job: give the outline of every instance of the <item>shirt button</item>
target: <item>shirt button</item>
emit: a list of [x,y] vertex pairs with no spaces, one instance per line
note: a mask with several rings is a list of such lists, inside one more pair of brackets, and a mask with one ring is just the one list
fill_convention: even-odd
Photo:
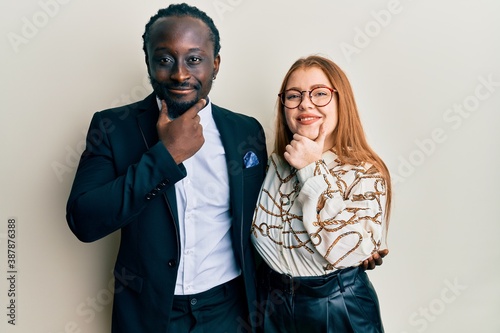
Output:
[[194,297],[193,299],[191,299],[190,303],[192,304],[190,305],[194,305],[192,306],[196,305],[197,301],[196,297],[195,299]]

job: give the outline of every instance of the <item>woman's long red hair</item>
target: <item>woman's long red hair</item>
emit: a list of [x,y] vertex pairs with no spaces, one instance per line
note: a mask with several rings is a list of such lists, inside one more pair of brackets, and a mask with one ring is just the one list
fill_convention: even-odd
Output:
[[[308,57],[297,60],[288,71],[283,80],[280,92],[285,90],[290,76],[295,70],[313,67],[317,67],[323,71],[333,86],[337,90],[338,106],[338,123],[334,133],[334,144],[333,149],[342,163],[357,165],[361,162],[370,162],[380,174],[385,181],[386,191],[386,202],[385,217],[388,225],[391,207],[391,200],[392,190],[390,174],[386,165],[383,161],[373,150],[368,143],[361,122],[351,86],[344,72],[331,60],[320,56],[313,55]],[[275,136],[275,145],[274,152],[282,158],[285,151],[285,147],[289,144],[293,135],[286,123],[284,106],[278,99],[278,107]]]

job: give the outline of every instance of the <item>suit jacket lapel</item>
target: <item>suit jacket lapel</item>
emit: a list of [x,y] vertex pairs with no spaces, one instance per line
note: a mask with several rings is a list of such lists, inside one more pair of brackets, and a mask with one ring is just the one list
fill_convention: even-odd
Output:
[[140,130],[147,150],[158,142],[158,136],[156,128],[156,124],[158,119],[159,111],[155,95],[151,94],[142,101],[139,105],[139,114],[137,115],[137,119]]
[[237,148],[239,143],[235,141],[238,136],[236,132],[237,128],[236,125],[224,110],[213,104],[212,105],[212,112],[214,120],[221,136],[221,140],[225,150],[229,181],[230,191],[230,202],[233,218],[234,235],[240,234],[242,223],[241,216],[243,212],[243,186],[242,161]]

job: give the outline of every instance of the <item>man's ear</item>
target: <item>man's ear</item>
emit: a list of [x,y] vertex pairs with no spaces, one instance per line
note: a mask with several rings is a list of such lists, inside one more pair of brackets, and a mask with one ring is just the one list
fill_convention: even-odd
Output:
[[221,60],[220,54],[217,54],[217,55],[214,60],[214,68],[213,72],[214,78],[218,73],[219,69]]

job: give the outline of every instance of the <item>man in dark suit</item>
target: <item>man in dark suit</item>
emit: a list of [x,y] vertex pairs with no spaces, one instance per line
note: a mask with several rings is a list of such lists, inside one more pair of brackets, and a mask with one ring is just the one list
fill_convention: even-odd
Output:
[[219,34],[211,19],[195,7],[181,4],[162,9],[148,23],[143,37],[146,62],[154,92],[143,101],[96,113],[91,122],[85,151],[82,156],[67,204],[67,221],[74,234],[83,242],[92,242],[120,229],[121,239],[115,267],[115,295],[113,308],[112,331],[116,333],[251,332],[250,324],[259,324],[259,310],[256,299],[254,254],[249,239],[251,220],[267,162],[266,146],[263,128],[254,118],[235,113],[212,104],[208,95],[220,67]]

